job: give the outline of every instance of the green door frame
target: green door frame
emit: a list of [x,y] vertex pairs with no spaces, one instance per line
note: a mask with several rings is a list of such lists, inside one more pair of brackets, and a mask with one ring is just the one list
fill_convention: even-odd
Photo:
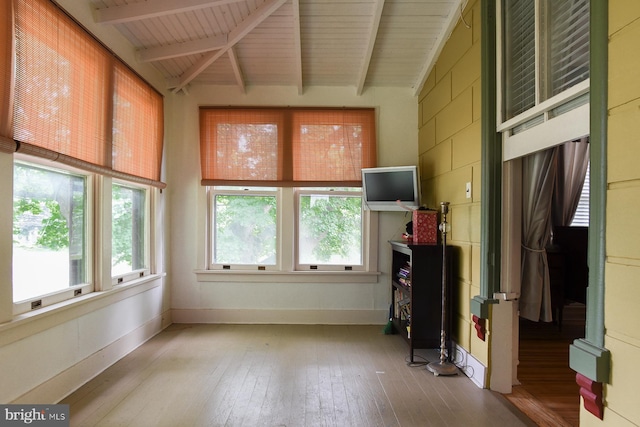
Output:
[[490,305],[497,302],[493,297],[500,289],[501,232],[502,176],[502,145],[500,135],[496,132],[497,109],[496,38],[496,0],[481,0],[481,118],[481,238],[480,295],[474,296],[470,302],[471,313],[482,319],[488,319]]
[[596,382],[605,383],[609,381],[610,367],[610,353],[604,346],[604,314],[606,218],[607,162],[608,78],[608,0],[590,1],[590,160],[591,164],[590,181],[590,214],[588,254],[589,276],[587,295],[587,310],[585,338],[575,340],[570,347],[570,368]]
[[[607,148],[608,84],[608,0],[590,1],[590,152],[591,170],[590,181],[589,280],[587,296],[586,337],[575,341],[570,347],[570,368],[596,382],[608,382],[610,370],[610,353],[604,346],[604,285],[607,167]],[[480,294],[473,297],[470,304],[471,313],[482,319],[489,319],[489,306],[497,302],[494,296],[500,289],[502,178],[502,145],[500,136],[496,131],[497,104],[496,41],[496,0],[482,0],[481,5],[481,83],[482,101],[481,135],[482,139],[481,180],[482,189],[481,202],[481,251]]]

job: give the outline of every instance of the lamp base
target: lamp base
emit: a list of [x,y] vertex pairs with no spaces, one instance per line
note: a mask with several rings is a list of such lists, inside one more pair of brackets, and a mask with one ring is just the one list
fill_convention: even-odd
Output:
[[458,369],[456,365],[450,362],[446,361],[440,361],[436,362],[432,362],[427,365],[427,369],[432,372],[436,376],[443,375],[447,376],[454,375],[458,375]]

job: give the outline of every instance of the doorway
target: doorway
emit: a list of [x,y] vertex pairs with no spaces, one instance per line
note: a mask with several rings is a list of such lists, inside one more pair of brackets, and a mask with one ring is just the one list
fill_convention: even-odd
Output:
[[[511,165],[507,178],[517,172],[522,183],[509,194],[512,204],[520,204],[522,211],[515,215],[511,212],[511,251],[515,250],[515,241],[522,244],[522,259],[526,262],[539,257],[541,262],[531,267],[515,267],[512,259],[512,268],[517,269],[518,285],[514,290],[520,298],[518,314],[515,318],[513,328],[516,345],[514,386],[507,398],[532,418],[543,424],[565,426],[578,426],[580,406],[579,388],[575,381],[575,373],[569,366],[569,347],[574,340],[584,336],[586,315],[586,289],[588,281],[587,260],[589,206],[588,148],[573,159],[566,158],[570,150],[554,159],[550,152],[533,154],[537,159],[523,158]],[[547,266],[546,278],[540,281],[547,291],[529,291],[526,286],[537,286],[543,269],[542,262]],[[578,179],[580,190],[571,182],[564,189],[558,182]],[[532,214],[531,209],[550,212],[546,220],[536,213]],[[532,226],[527,221],[534,222],[539,237],[530,238]],[[584,167],[576,168],[576,162],[582,165],[581,155],[585,162]],[[548,167],[537,168],[542,161],[547,162]],[[570,207],[565,200],[575,198]],[[514,234],[524,237],[514,240]],[[562,151],[564,143],[555,150]],[[531,177],[532,169],[538,175]],[[537,276],[534,280],[526,274]],[[541,196],[546,191],[550,196]],[[557,170],[557,178],[552,177]],[[513,227],[516,222],[520,227]]]

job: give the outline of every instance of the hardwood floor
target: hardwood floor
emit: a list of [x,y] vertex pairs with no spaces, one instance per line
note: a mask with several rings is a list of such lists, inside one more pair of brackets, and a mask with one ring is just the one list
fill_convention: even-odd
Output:
[[576,338],[584,337],[585,306],[581,304],[571,304],[564,307],[564,317],[561,328],[551,323],[537,323],[524,320],[520,321],[520,342],[518,378],[522,385],[514,387],[513,394],[505,396],[541,426],[575,427],[579,426],[579,410],[580,406],[579,389],[575,381],[575,372],[569,368],[569,346]]
[[[62,401],[70,406],[71,426],[421,426],[531,426],[535,425],[500,394],[478,388],[467,376],[436,377],[423,366],[409,366],[406,362],[408,346],[399,335],[384,335],[382,326],[246,325],[172,325]],[[429,361],[438,360],[436,351],[417,351],[418,355]]]

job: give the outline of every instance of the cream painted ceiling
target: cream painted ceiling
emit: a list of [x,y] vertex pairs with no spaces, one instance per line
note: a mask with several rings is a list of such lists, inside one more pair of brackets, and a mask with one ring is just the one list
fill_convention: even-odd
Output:
[[464,0],[142,0],[90,0],[96,23],[113,26],[129,40],[136,50],[139,61],[151,63],[165,76],[167,87],[174,91],[187,90],[192,83],[238,86],[244,92],[248,86],[295,86],[301,95],[308,86],[353,87],[359,96],[369,87],[392,87],[411,88],[417,95],[433,65],[433,62],[461,14]]

